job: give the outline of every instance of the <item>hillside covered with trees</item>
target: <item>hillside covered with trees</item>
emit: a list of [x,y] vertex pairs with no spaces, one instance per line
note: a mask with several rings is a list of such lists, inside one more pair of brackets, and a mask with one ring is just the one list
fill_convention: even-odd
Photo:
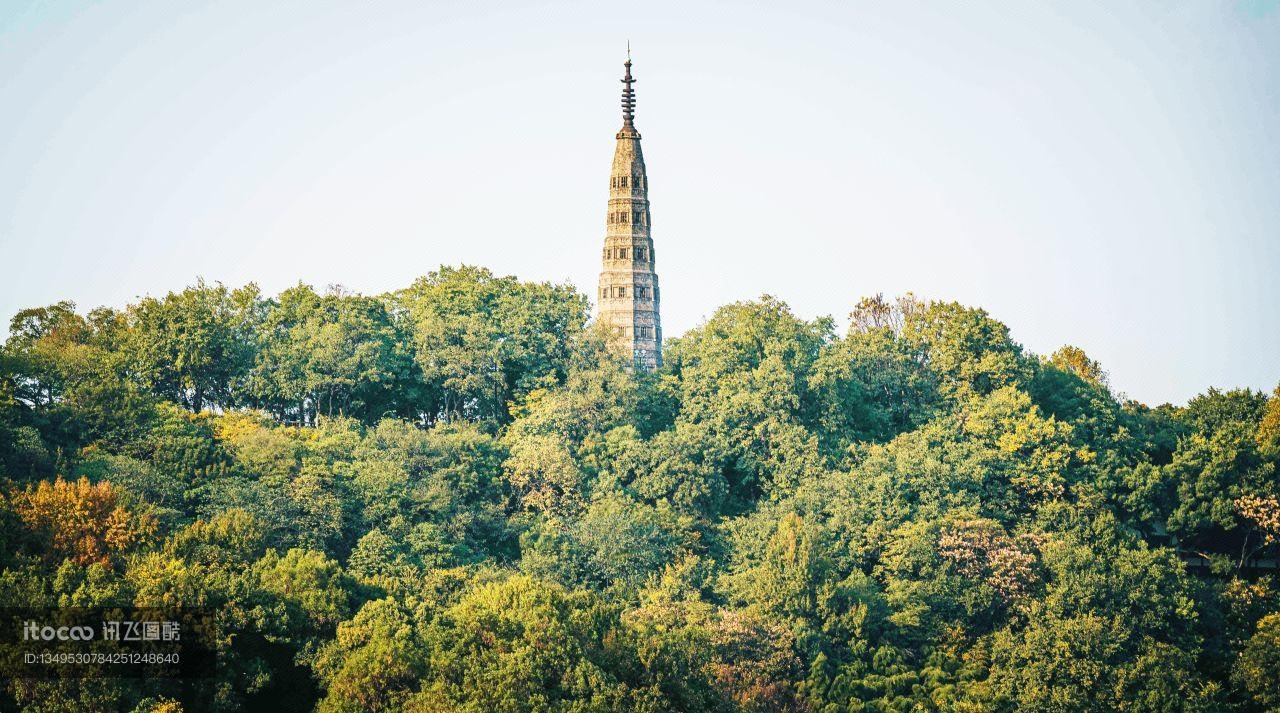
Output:
[[639,374],[602,346],[585,297],[568,285],[529,283],[468,267],[441,269],[400,291],[375,297],[298,286],[275,296],[203,283],[118,310],[79,311],[65,302],[14,315],[0,365],[0,606],[201,606],[216,609],[221,632],[216,676],[193,680],[4,680],[0,707],[28,710],[617,711],[1280,711],[1280,394],[1209,390],[1184,406],[1151,407],[1117,397],[1100,365],[1072,346],[1045,357],[1027,352],[986,312],[954,303],[869,298],[855,304],[846,334],[827,317],[807,322],[774,297],[733,304],[667,345],[662,370]]

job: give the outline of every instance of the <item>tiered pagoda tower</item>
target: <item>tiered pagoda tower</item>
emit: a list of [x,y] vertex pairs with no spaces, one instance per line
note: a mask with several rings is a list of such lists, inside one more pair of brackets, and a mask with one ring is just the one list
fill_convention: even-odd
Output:
[[612,327],[614,342],[619,349],[629,352],[638,368],[652,370],[660,366],[662,337],[659,309],[659,290],[651,233],[650,207],[647,197],[648,182],[640,142],[641,136],[634,126],[635,99],[630,54],[628,49],[622,92],[623,125],[618,133],[611,174],[602,270],[600,275],[597,314],[599,321]]

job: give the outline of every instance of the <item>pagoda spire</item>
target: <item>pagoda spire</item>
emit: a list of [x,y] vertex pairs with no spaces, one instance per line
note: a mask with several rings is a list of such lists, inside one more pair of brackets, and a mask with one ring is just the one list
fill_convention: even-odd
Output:
[[625,67],[624,78],[621,80],[624,85],[621,104],[623,111],[624,128],[629,128],[634,129],[634,122],[635,94],[632,86],[636,80],[631,76],[631,63],[629,40],[627,41],[627,57],[623,67]]

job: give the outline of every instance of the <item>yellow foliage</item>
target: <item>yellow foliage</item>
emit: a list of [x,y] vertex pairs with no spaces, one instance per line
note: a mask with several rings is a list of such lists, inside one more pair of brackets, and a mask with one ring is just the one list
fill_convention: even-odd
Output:
[[114,558],[136,543],[154,533],[156,525],[150,516],[132,514],[119,503],[119,492],[109,482],[91,483],[85,476],[74,482],[59,478],[53,482],[43,481],[36,486],[13,494],[12,499],[15,512],[29,530],[47,539],[47,552],[51,555],[70,558],[81,566],[97,563],[109,566]]
[[235,444],[249,435],[262,429],[270,421],[260,413],[250,412],[232,412],[220,416],[214,423],[214,429],[215,435],[219,441]]

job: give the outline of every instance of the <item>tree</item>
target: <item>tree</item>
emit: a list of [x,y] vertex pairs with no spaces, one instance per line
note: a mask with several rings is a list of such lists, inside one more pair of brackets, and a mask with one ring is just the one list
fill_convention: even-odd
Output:
[[1273,459],[1280,459],[1280,386],[1277,386],[1272,395],[1268,400],[1267,405],[1259,424],[1257,434],[1257,441],[1262,452],[1267,456]]
[[287,290],[267,306],[258,337],[257,355],[245,389],[250,401],[276,414],[279,418],[312,424],[317,416],[352,416],[369,423],[389,414],[412,414],[416,396],[414,367],[383,301],[335,290],[322,296],[304,284]]
[[458,268],[443,267],[390,297],[399,323],[412,340],[416,363],[427,387],[422,415],[428,420],[466,418],[507,420],[508,403],[519,399],[530,390],[562,381],[570,358],[571,346],[586,322],[588,307],[586,298],[568,285],[520,282],[513,277],[496,277],[486,269],[465,266]]
[[147,297],[130,308],[131,339],[128,348],[137,373],[152,391],[197,412],[210,405],[224,408],[235,405],[233,386],[246,373],[251,361],[252,347],[250,336],[259,298],[256,286],[252,285],[233,291],[220,284],[210,286],[200,279],[197,284],[178,293],[170,293],[162,299]]
[[29,405],[52,406],[65,392],[68,382],[74,378],[74,370],[68,362],[69,352],[83,343],[87,337],[88,327],[83,319],[75,313],[75,304],[69,301],[62,301],[49,306],[19,311],[10,321],[8,341],[4,344],[8,359],[12,361],[14,398]]
[[384,599],[367,603],[353,619],[339,625],[335,639],[321,651],[316,667],[327,693],[317,708],[321,711],[365,711],[372,712],[405,710],[415,693],[414,687],[427,671],[429,654],[410,614],[394,600]]
[[1236,499],[1247,496],[1271,496],[1277,494],[1274,479],[1275,465],[1260,458],[1257,449],[1252,424],[1225,424],[1209,435],[1195,433],[1181,441],[1172,462],[1164,468],[1164,479],[1173,489],[1174,506],[1168,521],[1169,529],[1184,539],[1188,547],[1199,547],[1198,539],[1218,531],[1235,529],[1239,524]]
[[313,638],[332,633],[336,626],[350,615],[350,594],[351,584],[339,564],[320,552],[294,548],[281,556],[271,549],[253,565],[253,572],[261,592],[268,594],[275,600],[269,608],[267,616],[276,620],[271,625],[284,642],[300,649],[305,647],[308,635]]
[[992,642],[990,686],[994,697],[1006,706],[1052,710],[1213,710],[1219,708],[1220,686],[1204,681],[1196,671],[1199,642],[1196,629],[1195,586],[1171,550],[1148,548],[1118,526],[1114,519],[1104,515],[1080,524],[1079,528],[1043,542],[1040,551],[1047,583],[1045,593],[1028,613],[1026,626],[998,631]]
[[987,394],[1008,386],[1025,387],[1033,373],[1032,363],[1019,345],[1011,340],[1007,326],[991,318],[984,310],[967,308],[955,303],[932,302],[923,308],[915,308],[905,315],[900,337],[939,378],[939,390],[944,396],[956,401]]
[[1011,710],[1078,711],[1109,710],[1146,711],[1202,711],[1219,710],[1215,689],[1200,682],[1194,673],[1195,657],[1163,642],[1151,641],[1138,645],[1138,651],[1131,651],[1130,633],[1124,621],[1098,614],[1084,614],[1067,618],[1036,612],[1031,624],[1019,633],[1001,632],[993,642],[993,690],[996,708]]
[[1185,408],[1178,413],[1179,420],[1195,432],[1208,435],[1222,428],[1241,423],[1259,423],[1266,412],[1268,400],[1264,394],[1247,389],[1237,389],[1224,392],[1210,387],[1206,392],[1191,399]]
[[884,582],[887,603],[894,611],[889,620],[899,627],[899,635],[910,644],[921,647],[949,640],[965,639],[971,641],[996,629],[1026,610],[1040,583],[1036,564],[1037,554],[1032,540],[1019,542],[993,520],[953,513],[941,520],[916,521],[903,526],[894,534],[876,570],[877,579]]
[[478,573],[473,579],[446,571],[426,581],[427,595],[417,608],[386,599],[368,603],[353,620],[340,626],[336,640],[322,650],[317,666],[327,691],[320,710],[353,710],[616,711],[672,709],[663,692],[689,685],[682,679],[671,679],[661,667],[646,668],[639,658],[635,631],[622,623],[618,609],[585,592],[570,591],[523,576],[497,577]]
[[1256,631],[1242,650],[1233,673],[1233,679],[1246,690],[1256,703],[1269,711],[1280,707],[1280,681],[1275,674],[1280,668],[1280,614],[1272,614],[1259,621]]
[[809,386],[810,373],[823,345],[830,339],[831,320],[827,317],[808,322],[799,319],[780,301],[767,295],[756,302],[744,302],[721,308],[707,323],[671,343],[666,353],[667,364],[680,381],[680,410],[675,426],[679,439],[694,444],[723,474],[735,509],[742,509],[772,487],[786,489],[824,470],[817,440],[805,427],[815,413],[816,398]]
[[901,335],[902,322],[919,307],[917,303],[904,300],[902,308],[892,308],[882,301],[865,301],[853,316],[848,335],[824,348],[815,366],[811,385],[821,396],[819,431],[828,451],[837,458],[843,458],[849,446],[862,441],[882,442],[925,423],[940,407],[939,378]]
[[[34,429],[55,457],[66,458],[85,443],[94,441],[115,449],[144,432],[151,415],[152,399],[136,382],[124,344],[129,330],[122,314],[108,309],[91,310],[87,318],[76,314],[72,302],[61,302],[48,307],[23,310],[12,319],[10,337],[0,355],[4,386],[0,387],[0,402],[7,401],[10,415],[20,417],[26,427]],[[31,469],[30,475],[51,475],[48,468]]]
[[353,450],[351,463],[336,466],[348,481],[361,509],[361,528],[380,530],[415,550],[426,566],[452,566],[488,556],[505,562],[515,557],[514,535],[507,526],[506,509],[511,493],[502,472],[507,452],[496,438],[473,424],[442,423],[424,430],[402,421],[384,420]]
[[316,459],[305,458],[306,450],[299,434],[283,429],[272,429],[240,423],[234,416],[219,418],[220,444],[229,450],[232,460],[225,476],[205,484],[201,489],[202,503],[198,510],[206,516],[230,509],[245,510],[270,526],[271,542],[283,548],[302,547],[317,549],[341,549],[348,523],[348,508],[344,506],[345,482],[339,479],[328,465]]
[[59,478],[52,482],[45,481],[12,494],[14,511],[35,538],[45,558],[57,561],[64,556],[81,565],[96,563],[111,565],[118,563],[125,553],[152,534],[156,524],[148,514],[131,512],[120,504],[120,492],[107,481],[92,485],[86,477],[73,482]]
[[669,508],[648,506],[634,502],[617,491],[601,495],[589,505],[579,518],[564,520],[557,518],[543,518],[522,540],[522,567],[530,573],[574,587],[592,587],[630,598],[651,577],[660,573],[665,565],[699,549],[698,537],[690,518],[683,518]]

